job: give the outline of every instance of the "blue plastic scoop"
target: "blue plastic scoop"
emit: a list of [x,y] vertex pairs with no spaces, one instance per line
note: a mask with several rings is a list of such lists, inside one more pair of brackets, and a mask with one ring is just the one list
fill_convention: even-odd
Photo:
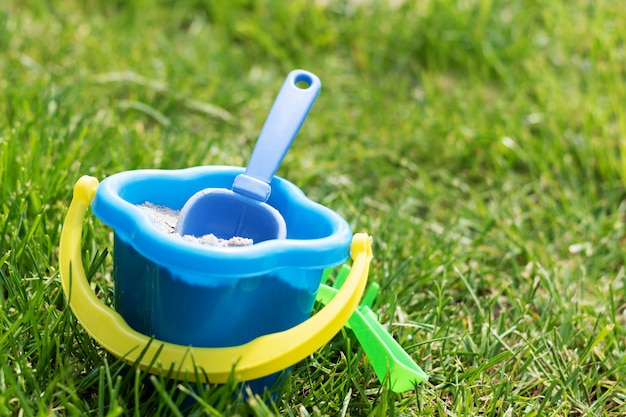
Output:
[[271,193],[270,183],[285,155],[303,123],[321,88],[321,83],[317,76],[304,70],[295,70],[289,73],[278,94],[266,120],[244,173],[237,176],[234,181],[231,190],[224,188],[207,188],[196,193],[186,202],[181,211],[176,228],[177,233],[184,235],[202,236],[212,234],[221,239],[240,237],[251,239],[256,243],[272,239],[286,239],[286,224],[281,214],[275,209],[266,203]]

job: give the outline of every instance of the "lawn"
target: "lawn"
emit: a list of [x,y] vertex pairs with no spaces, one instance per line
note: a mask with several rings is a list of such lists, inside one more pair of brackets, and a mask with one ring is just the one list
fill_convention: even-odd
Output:
[[[624,243],[626,236],[626,10],[619,1],[451,0],[398,1],[144,0],[80,1],[3,0],[0,9],[0,416],[89,415],[182,415],[181,402],[189,395],[197,400],[183,414],[196,415],[561,416],[626,416],[626,280]],[[58,253],[61,228],[78,177],[88,174],[101,180],[118,172],[144,168],[173,169],[206,165],[245,166],[273,100],[287,72],[300,67],[319,75],[323,89],[277,174],[297,184],[307,196],[341,214],[355,231],[372,235],[374,256],[368,278],[382,287],[373,308],[380,320],[430,378],[410,391],[397,395],[377,379],[352,332],[343,329],[332,341],[296,366],[276,399],[239,397],[236,384],[198,386],[140,372],[114,358],[89,337],[67,306],[60,283]],[[108,303],[113,293],[111,230],[88,212],[82,246],[93,289]]]

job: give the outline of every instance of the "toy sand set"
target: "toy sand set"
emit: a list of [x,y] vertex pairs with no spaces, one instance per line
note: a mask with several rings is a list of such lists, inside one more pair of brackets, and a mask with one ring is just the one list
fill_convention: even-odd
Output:
[[[63,227],[60,245],[61,278],[63,289],[75,316],[91,336],[111,354],[152,373],[165,372],[175,379],[223,384],[233,377],[260,393],[275,386],[280,375],[330,341],[345,326],[349,327],[361,344],[379,380],[396,392],[410,390],[427,376],[378,321],[371,308],[378,288],[374,282],[366,289],[369,266],[372,257],[370,236],[352,233],[347,221],[334,211],[307,198],[297,185],[274,175],[320,91],[321,82],[315,75],[301,69],[289,73],[270,111],[247,167],[209,166],[172,170],[136,170],[117,173],[101,181],[87,176],[78,179]],[[113,306],[104,305],[91,290],[82,265],[81,240],[83,223],[89,207],[100,221],[114,230],[113,271],[115,293]],[[168,214],[164,225],[146,207]],[[334,274],[333,286],[325,285],[330,274]],[[312,314],[316,301],[324,306]]]

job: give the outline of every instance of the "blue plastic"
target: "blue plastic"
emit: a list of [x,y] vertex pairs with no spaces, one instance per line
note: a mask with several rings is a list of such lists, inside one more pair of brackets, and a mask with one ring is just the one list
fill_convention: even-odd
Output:
[[[250,238],[255,242],[261,242],[272,239],[284,239],[286,235],[286,223],[279,213],[266,203],[271,193],[270,183],[285,155],[302,125],[321,88],[321,82],[315,75],[303,70],[295,70],[289,73],[279,92],[263,127],[244,174],[237,175],[232,184],[232,189],[204,189],[191,196],[182,209],[176,229],[179,234],[200,236],[211,233],[220,238],[228,239],[234,236]],[[307,87],[299,87],[303,83]]]
[[212,188],[203,190],[193,195],[181,211],[176,229],[177,233],[184,235],[202,236],[212,234],[221,239],[229,239],[236,236],[252,239],[256,243],[274,239],[284,239],[286,235],[286,224],[279,212],[266,203],[251,199],[227,189]]
[[287,239],[270,240],[246,247],[214,247],[186,241],[160,231],[145,212],[136,206],[147,201],[179,210],[197,190],[207,186],[217,188],[229,185],[242,169],[233,167],[211,166],[172,171],[158,170],[127,171],[110,176],[101,182],[92,204],[93,211],[100,220],[114,229],[115,241],[114,253],[115,307],[130,326],[144,334],[177,344],[207,347],[221,347],[242,344],[262,335],[284,330],[299,324],[310,316],[324,268],[342,264],[348,257],[352,233],[346,221],[335,212],[310,200],[293,183],[275,176],[271,184],[273,192],[267,203],[280,212],[287,224]]
[[[271,189],[268,185],[275,174],[302,125],[321,89],[321,83],[318,77],[311,73],[303,70],[294,70],[288,74],[275,100],[262,129],[244,174],[237,177],[233,185],[233,191],[261,201],[267,201]],[[307,84],[306,88],[298,87],[299,83]]]
[[284,239],[287,235],[287,225],[278,211],[268,204],[244,196],[223,188],[208,188],[193,195],[182,209],[176,229],[177,233],[184,235],[202,236],[212,234],[222,239],[229,239],[236,235],[250,239],[257,243],[272,239]]

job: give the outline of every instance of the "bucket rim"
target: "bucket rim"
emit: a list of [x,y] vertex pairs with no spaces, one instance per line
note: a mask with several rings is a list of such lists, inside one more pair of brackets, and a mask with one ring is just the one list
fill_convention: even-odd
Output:
[[300,188],[286,179],[275,176],[272,182],[272,189],[287,195],[292,204],[305,212],[312,213],[325,219],[332,232],[326,236],[310,239],[295,239],[291,238],[271,240],[244,247],[225,247],[209,246],[183,240],[175,236],[171,236],[158,229],[149,216],[133,203],[124,198],[125,188],[132,184],[149,181],[160,181],[171,186],[178,184],[198,184],[198,190],[206,187],[203,183],[207,178],[217,176],[234,177],[245,170],[241,167],[214,165],[171,170],[145,169],[125,171],[111,175],[101,182],[91,203],[91,208],[98,218],[143,256],[162,266],[184,272],[205,273],[216,276],[235,276],[239,277],[260,275],[283,268],[310,268],[321,269],[343,263],[348,258],[352,232],[346,220],[332,210],[306,197]]

